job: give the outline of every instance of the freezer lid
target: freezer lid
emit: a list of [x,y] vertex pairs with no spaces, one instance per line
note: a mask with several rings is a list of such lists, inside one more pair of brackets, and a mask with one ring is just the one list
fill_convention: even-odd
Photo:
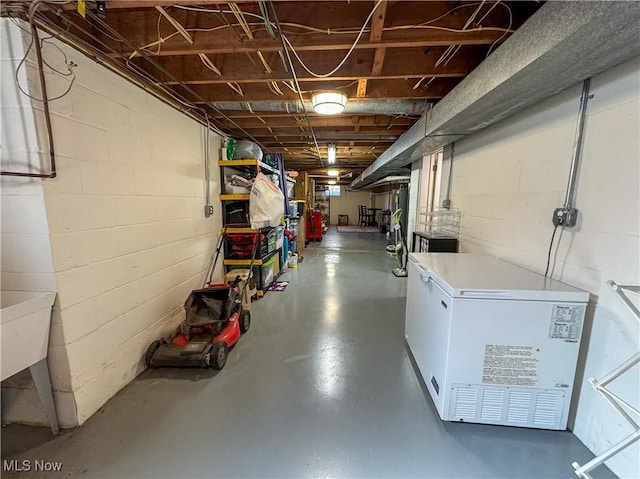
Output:
[[462,253],[410,253],[408,262],[418,269],[423,282],[434,281],[450,296],[456,298],[530,300],[576,302],[589,302],[589,293],[502,260],[486,255]]

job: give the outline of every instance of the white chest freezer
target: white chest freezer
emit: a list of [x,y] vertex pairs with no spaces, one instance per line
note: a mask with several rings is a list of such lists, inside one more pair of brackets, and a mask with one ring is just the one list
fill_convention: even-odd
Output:
[[405,335],[408,345],[441,419],[445,420],[549,429],[566,429],[585,311],[589,297],[588,293],[501,260],[484,255],[445,253],[413,253],[409,255]]

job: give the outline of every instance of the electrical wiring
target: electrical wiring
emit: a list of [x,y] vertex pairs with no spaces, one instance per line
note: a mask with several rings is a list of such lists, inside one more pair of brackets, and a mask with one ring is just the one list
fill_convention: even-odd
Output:
[[269,89],[275,94],[279,96],[283,96],[284,94],[275,81],[269,81],[268,84]]
[[564,231],[565,231],[565,227],[563,225],[560,230],[556,244],[556,247],[555,252],[553,255],[553,261],[551,265],[550,274],[549,272],[549,277],[553,277],[555,270],[556,263],[559,250],[559,247],[562,240],[562,236]]
[[[31,42],[15,73],[15,77],[17,85],[21,92],[25,94],[20,85],[18,75],[19,69],[26,59],[29,52],[35,46],[36,61],[37,67],[39,84],[43,98],[41,99],[44,115],[45,129],[47,134],[48,150],[50,161],[50,168],[48,173],[34,173],[30,171],[25,172],[21,171],[0,171],[1,176],[27,177],[34,178],[54,178],[57,176],[56,165],[55,144],[52,129],[51,116],[49,106],[49,99],[45,77],[43,64],[41,44],[39,38],[38,30],[35,24],[35,17],[41,4],[42,0],[33,0],[29,6],[28,13],[28,23],[30,27],[31,37]],[[74,77],[70,84],[69,91],[73,83]]]
[[244,93],[241,88],[239,84],[235,82],[227,82],[227,84],[230,88],[241,96],[244,97]]
[[[219,76],[222,76],[222,73],[220,71],[206,55],[202,53],[198,54],[198,55],[204,65]],[[225,82],[230,88],[241,96],[245,97],[242,89],[238,83],[234,82]]]
[[199,53],[198,55],[204,65],[215,73],[220,76],[222,76],[221,72],[206,55],[202,53]]
[[[300,87],[296,71],[286,46],[279,21],[274,7],[273,0],[269,0],[269,5],[271,8],[276,25],[277,30],[282,44],[283,50],[290,68],[293,79],[301,104],[308,127],[314,142],[319,161],[322,167],[324,165],[315,133],[305,106],[301,88]],[[285,107],[288,113],[289,113],[288,103],[285,103]]]
[[392,125],[392,124],[394,117],[392,116],[389,117],[389,120],[386,125],[382,126],[383,125],[378,124],[377,119],[378,116],[381,116],[376,114],[373,118],[374,125],[378,128],[382,128],[389,129]]
[[[510,30],[512,25],[512,12],[511,8],[507,5],[503,3],[499,3],[507,8],[507,9],[509,13],[509,23],[508,30]],[[494,46],[506,36],[507,32],[506,32],[492,44],[489,49],[486,56],[487,57],[489,56]]]
[[288,88],[295,93],[298,93],[298,91],[292,81],[283,81],[282,83]]
[[555,225],[553,231],[550,242],[548,252],[547,258],[547,262],[544,276],[547,277],[548,275],[551,257],[551,254],[553,246],[554,240],[558,227],[558,225]]
[[[465,24],[462,30],[466,32],[477,31],[503,31],[503,35],[502,35],[492,43],[487,54],[488,57],[495,44],[502,40],[508,33],[512,33],[512,12],[510,7],[499,0],[491,6],[491,7],[476,24],[478,27],[474,29],[467,29],[468,26],[472,24],[475,18],[486,1],[484,0]],[[482,27],[481,23],[495,7],[500,4],[505,7],[509,14],[509,26],[505,29],[493,27]],[[436,67],[442,64],[447,65],[451,59],[455,56],[457,52],[461,49],[462,45],[455,46],[451,44],[445,52],[435,64]]]
[[[268,10],[264,2],[258,2],[259,7],[261,12],[264,19],[264,23],[266,31],[270,38],[275,40],[276,36],[270,21],[269,19]],[[282,58],[282,59],[284,63],[284,58]]]
[[161,20],[163,17],[162,13],[158,15],[157,24],[157,49],[155,53],[157,55],[159,55],[161,50],[162,44],[164,41],[161,36],[160,30]]
[[284,41],[289,47],[303,68],[311,75],[317,78],[326,78],[332,75],[342,67],[349,57],[359,41],[363,34],[365,29],[377,8],[382,2],[382,0],[378,0],[367,17],[358,35],[350,48],[344,57],[333,70],[324,74],[319,74],[312,72],[301,59],[295,49],[289,41],[286,36],[281,34]]
[[[427,77],[422,77],[413,87],[413,88],[411,89],[416,90]],[[435,77],[433,77],[421,88],[426,89],[430,84],[430,83],[434,81],[435,79]]]
[[[124,65],[132,72],[141,78],[146,80],[149,84],[154,85],[157,90],[152,92],[160,97],[159,92],[177,104],[186,108],[183,111],[190,111],[194,110],[203,111],[200,107],[192,103],[187,102],[175,92],[166,88],[147,72],[136,65],[129,62],[127,57],[116,51],[108,44],[94,36],[93,38],[114,54],[121,57],[124,61]],[[65,34],[72,38],[72,42],[77,45],[84,45],[84,48],[93,46],[87,44],[86,41],[69,32],[71,25],[68,19],[61,17],[65,22],[67,26],[66,30],[58,30],[57,34],[49,38],[58,38],[62,35]],[[228,136],[225,132],[215,126],[209,121],[209,128],[214,132],[222,136]],[[87,12],[94,20],[93,26],[100,28],[102,20],[91,12]],[[135,46],[123,37],[118,39],[118,41],[126,44],[130,47],[135,49]],[[86,35],[91,35],[91,33],[85,30],[77,23],[73,26]],[[238,125],[221,112],[213,107],[212,108],[224,118],[228,120],[238,127]],[[108,24],[104,23],[104,28],[111,28]],[[119,35],[114,29],[114,35]],[[43,20],[46,26],[46,17]],[[108,66],[110,63],[104,63]],[[250,134],[246,135],[252,138]],[[209,116],[206,120],[210,120]],[[243,128],[239,127],[243,132]],[[165,72],[170,76],[170,73]],[[197,116],[191,113],[192,116]]]
[[[460,49],[461,45],[453,46],[455,45],[450,45],[442,56],[435,62],[436,68],[442,64],[446,65],[455,55]],[[482,8],[485,4],[485,0],[483,0],[477,7],[469,18],[465,23],[462,30],[467,30],[467,27],[471,24]]]
[[[165,37],[162,37],[155,41],[138,48],[141,50],[147,50],[152,47],[156,46],[163,43],[177,35],[181,33],[177,31],[170,34]],[[229,25],[221,25],[216,27],[208,28],[194,28],[186,29],[187,32],[209,32],[229,28]],[[131,59],[138,55],[139,52],[135,51],[130,54],[129,59]]]
[[[481,4],[481,2],[476,2],[457,6],[449,10],[443,14],[431,20],[418,24],[384,27],[382,31],[394,31],[410,29],[433,29],[455,33],[485,31],[500,31],[508,33],[513,33],[513,31],[498,27],[486,27],[463,30],[452,28],[431,26],[429,25],[445,17],[458,9],[473,7]],[[297,23],[287,22],[283,22],[279,25],[288,27],[306,30],[306,32],[296,32],[281,30],[284,33],[290,35],[300,35],[318,33],[322,33],[330,35],[350,35],[359,33],[360,29],[348,28],[325,29]],[[232,11],[224,10],[211,9],[181,5],[174,5],[171,7],[186,10],[207,13],[215,13],[232,14]],[[243,12],[244,15],[260,19],[263,22],[266,20],[263,16],[249,12]],[[263,27],[265,23],[247,23],[250,26]],[[369,32],[370,29],[365,28],[364,33]],[[260,30],[257,27],[252,33]]]
[[[68,70],[67,73],[59,71],[59,70],[52,66],[43,58],[42,60],[44,65],[45,65],[50,69],[46,72],[56,74],[60,76],[66,77],[71,76],[74,74],[71,67],[75,67],[76,66],[75,62],[69,62],[66,54],[59,46],[49,40],[55,38],[53,35],[46,38],[41,38],[40,40],[41,50],[45,44],[51,46],[55,48],[62,54],[64,58],[64,62],[67,66]],[[18,21],[14,18],[10,18],[10,20],[14,25],[30,35],[32,35],[30,31],[20,25]]]
[[498,1],[494,2],[490,9],[486,12],[482,18],[477,21],[477,24],[480,25],[485,18],[492,12],[494,8],[500,4],[500,0],[496,0]]
[[32,35],[29,45],[17,66],[14,73],[15,82],[19,90],[22,94],[35,101],[43,102],[48,101],[53,101],[62,98],[68,94],[73,86],[76,78],[75,73],[73,70],[77,65],[73,61],[69,61],[65,53],[56,45],[51,42],[46,41],[47,39],[40,40],[40,49],[46,43],[55,47],[63,54],[64,60],[68,70],[68,73],[62,73],[50,65],[43,59],[43,63],[54,73],[62,77],[72,77],[65,91],[59,95],[54,97],[38,98],[32,95],[23,89],[20,82],[19,73],[34,45],[34,39]]
[[[448,12],[435,19],[415,25],[403,25],[383,28],[383,31],[397,31],[413,29],[427,29],[457,33],[467,33],[485,31],[492,31],[503,32],[504,34],[499,40],[509,33],[513,33],[513,30],[499,27],[482,27],[464,30],[445,27],[434,26],[429,24],[445,16],[449,13],[457,9],[466,7],[478,4],[471,4],[455,7]],[[344,29],[327,30],[300,24],[283,22],[281,25],[308,30],[307,34],[322,33],[330,34],[334,35],[339,34],[350,35],[358,33],[361,34],[370,31],[367,27],[364,30]],[[209,28],[196,28],[184,29],[188,32],[210,32],[227,28],[232,28],[238,26],[243,27],[241,23],[234,24],[229,23]],[[178,5],[172,7],[192,11],[212,13],[233,14],[233,11],[208,9]],[[158,46],[179,34],[179,32],[174,32],[167,36],[142,46],[140,49],[147,51],[150,47]],[[258,18],[264,21],[264,18],[259,15],[247,12],[243,12],[244,15]],[[304,34],[299,32],[287,32],[282,30],[283,36],[290,35],[299,35]],[[264,23],[244,23],[249,26],[258,26],[263,27]],[[287,42],[295,53],[295,49],[288,39]],[[137,55],[137,52],[132,52],[130,59]],[[250,30],[251,34],[258,31],[258,29]],[[155,54],[159,54],[159,49]],[[299,59],[298,55],[295,56]]]

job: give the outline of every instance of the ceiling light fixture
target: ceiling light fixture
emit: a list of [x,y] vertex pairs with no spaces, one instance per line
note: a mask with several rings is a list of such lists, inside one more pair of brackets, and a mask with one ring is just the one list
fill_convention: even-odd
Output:
[[329,164],[333,164],[335,163],[336,155],[336,145],[334,144],[329,144],[328,146],[327,155],[327,159]]
[[332,115],[341,113],[344,109],[347,101],[347,97],[344,93],[336,91],[323,91],[312,94],[312,103],[313,109],[317,114]]
[[336,185],[337,181],[336,183],[336,180],[329,180],[328,183],[330,185]]
[[332,176],[336,177],[339,176],[339,171],[337,170],[328,170],[327,173],[328,176]]

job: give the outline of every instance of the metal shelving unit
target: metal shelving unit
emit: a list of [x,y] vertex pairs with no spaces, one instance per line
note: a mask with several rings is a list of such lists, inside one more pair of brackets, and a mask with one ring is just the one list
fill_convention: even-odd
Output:
[[[247,159],[243,160],[222,160],[217,162],[221,173],[221,184],[224,185],[224,168],[231,168],[242,171],[255,173],[259,170],[267,174],[279,175],[278,170],[256,159]],[[276,248],[253,261],[254,276],[257,280],[257,284],[263,286],[263,289],[258,288],[257,293],[258,298],[264,296],[269,285],[264,285],[263,270],[262,266],[270,260],[277,254],[279,254],[278,266],[278,273],[273,275],[273,282],[282,272],[282,248]],[[267,228],[260,230],[251,228],[249,224],[236,224],[229,226],[223,226],[222,233],[226,235],[233,234],[266,234],[274,228]],[[251,264],[251,259],[231,258],[227,249],[227,245],[225,240],[223,266],[226,273],[233,268],[248,268]],[[223,221],[226,221],[227,215],[227,202],[250,201],[250,193],[242,194],[228,194],[222,193],[220,196],[222,207]]]

